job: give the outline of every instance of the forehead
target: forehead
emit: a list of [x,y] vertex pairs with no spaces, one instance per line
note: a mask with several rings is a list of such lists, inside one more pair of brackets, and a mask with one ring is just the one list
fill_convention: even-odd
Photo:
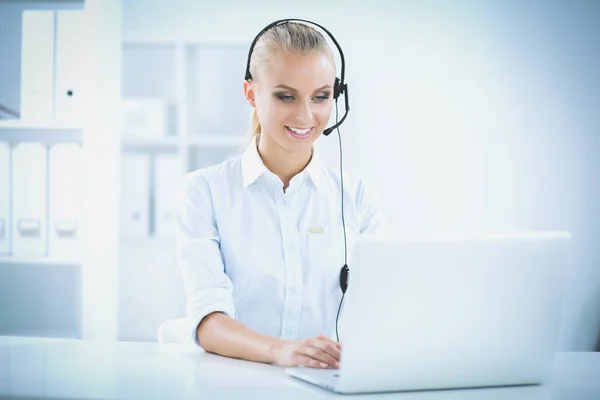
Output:
[[307,88],[310,90],[327,84],[331,85],[335,78],[335,66],[330,57],[322,52],[313,51],[306,53],[281,53],[271,56],[266,66],[266,74],[264,74],[265,83],[272,85],[283,84],[297,88]]

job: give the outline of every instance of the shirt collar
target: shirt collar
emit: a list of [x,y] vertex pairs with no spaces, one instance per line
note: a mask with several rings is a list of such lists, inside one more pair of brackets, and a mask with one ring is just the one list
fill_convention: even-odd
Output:
[[242,156],[242,163],[243,185],[244,188],[250,185],[264,173],[267,169],[261,159],[257,148],[259,136],[257,134],[250,142]]
[[318,190],[322,189],[324,184],[324,173],[322,163],[317,151],[314,149],[311,159],[305,170],[313,183]]
[[[259,134],[256,137],[252,139],[244,152],[242,156],[242,164],[243,186],[245,188],[253,183],[263,174],[268,171],[261,158],[258,152],[258,147]],[[316,151],[313,151],[313,154],[309,163],[303,172],[305,171],[317,189],[321,189],[324,183],[323,170],[321,161]]]

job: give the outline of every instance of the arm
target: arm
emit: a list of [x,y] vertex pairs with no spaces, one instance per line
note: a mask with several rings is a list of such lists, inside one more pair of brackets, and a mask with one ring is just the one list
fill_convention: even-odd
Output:
[[323,335],[302,340],[286,340],[275,338],[255,332],[238,322],[223,314],[216,312],[205,317],[199,325],[196,332],[199,340],[203,345],[206,351],[232,358],[237,358],[252,361],[268,363],[276,363],[284,367],[293,367],[301,365],[317,368],[326,368],[330,366],[338,369],[342,346]]
[[387,228],[385,221],[385,216],[379,195],[375,187],[371,184],[364,180],[361,180],[358,187],[357,194],[357,208],[359,212],[360,230],[360,234],[373,235],[385,235]]
[[216,223],[211,195],[208,183],[204,176],[194,173],[186,175],[179,189],[177,196],[177,212],[175,221],[177,240],[177,257],[186,296],[186,316],[190,324],[190,336],[197,346],[204,347],[200,342],[197,333],[198,327],[205,317],[217,311],[234,319],[236,311],[233,300],[233,286],[231,281],[225,273],[220,247],[220,238]]
[[278,342],[278,339],[258,334],[235,320],[236,311],[233,300],[233,286],[230,278],[226,275],[220,247],[220,237],[217,226],[210,188],[205,176],[191,173],[185,177],[178,194],[176,226],[177,236],[178,260],[187,297],[186,313],[191,325],[191,335],[196,344],[207,351],[231,357],[249,359],[257,361],[273,362],[271,355],[271,346]]
[[202,346],[206,351],[222,355],[228,357],[267,363],[273,363],[277,362],[275,351],[277,345],[281,345],[285,342],[284,340],[260,334],[252,330],[235,320],[219,312],[215,312],[204,318],[196,330],[198,339]]

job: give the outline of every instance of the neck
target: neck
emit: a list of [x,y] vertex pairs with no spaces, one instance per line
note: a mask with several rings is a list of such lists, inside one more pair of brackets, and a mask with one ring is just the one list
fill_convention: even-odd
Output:
[[312,151],[298,153],[294,153],[287,151],[276,142],[270,139],[266,136],[261,135],[259,140],[258,151],[261,158],[267,169],[279,177],[282,181],[284,190],[287,188],[291,179],[302,171],[308,164],[312,156]]

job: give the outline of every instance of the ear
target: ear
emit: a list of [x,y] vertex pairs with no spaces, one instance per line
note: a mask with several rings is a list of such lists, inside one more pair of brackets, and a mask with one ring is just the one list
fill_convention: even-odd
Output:
[[253,88],[254,83],[250,81],[246,80],[244,80],[243,85],[244,94],[250,106],[254,108],[255,106],[255,95],[254,86]]

